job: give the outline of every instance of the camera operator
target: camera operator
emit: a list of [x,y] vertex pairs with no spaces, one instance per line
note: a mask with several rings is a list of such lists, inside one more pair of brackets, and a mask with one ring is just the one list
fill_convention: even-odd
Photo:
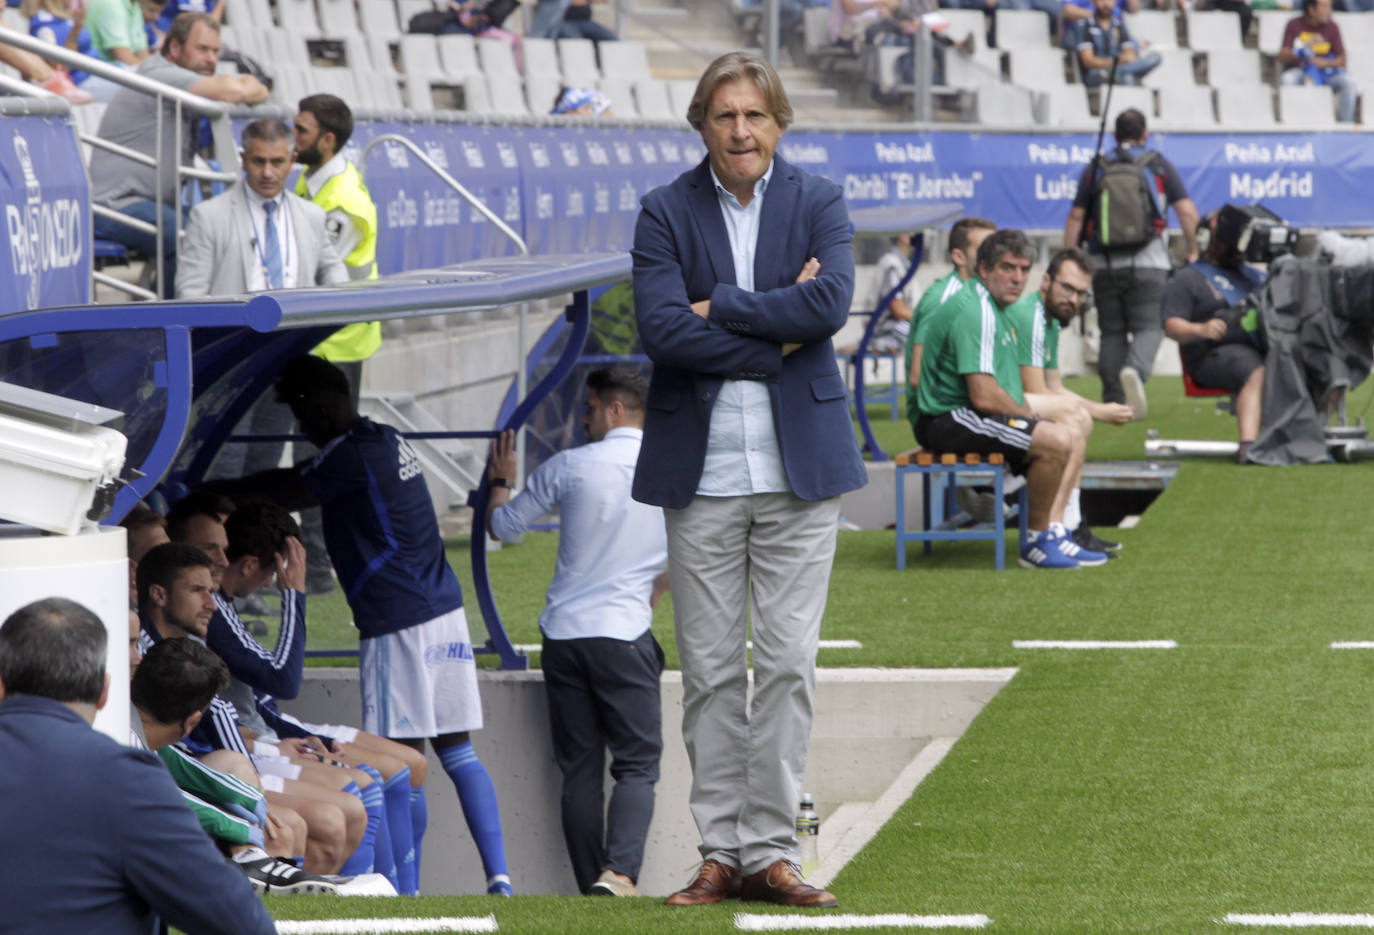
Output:
[[1229,205],[1202,218],[1206,246],[1200,258],[1177,272],[1166,287],[1161,306],[1165,334],[1179,343],[1183,367],[1199,387],[1225,389],[1233,395],[1239,431],[1240,448],[1235,459],[1245,464],[1247,450],[1260,431],[1264,356],[1263,339],[1239,308],[1248,294],[1260,286],[1265,276],[1261,270],[1245,263],[1237,244],[1250,219],[1244,212]]

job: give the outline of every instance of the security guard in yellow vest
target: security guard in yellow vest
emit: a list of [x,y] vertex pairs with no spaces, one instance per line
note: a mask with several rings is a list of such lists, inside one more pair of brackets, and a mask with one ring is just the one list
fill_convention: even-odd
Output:
[[[302,98],[295,121],[296,160],[306,167],[296,184],[296,194],[313,201],[326,211],[326,228],[352,279],[374,279],[378,276],[376,260],[377,211],[358,169],[340,153],[351,135],[354,123],[350,109],[340,98],[325,93]],[[373,354],[381,344],[380,321],[345,326],[314,349],[314,353],[336,363],[360,362]]]

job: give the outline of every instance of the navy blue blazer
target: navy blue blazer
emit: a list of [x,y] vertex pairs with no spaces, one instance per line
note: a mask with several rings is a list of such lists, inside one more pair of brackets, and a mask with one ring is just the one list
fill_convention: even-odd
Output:
[[[632,255],[636,315],[641,342],[654,364],[641,449],[631,494],[638,501],[674,509],[686,508],[695,495],[703,469],[711,412],[724,379],[763,381],[768,385],[784,468],[792,491],[801,500],[818,501],[864,486],[867,479],[850,418],[845,387],[837,367],[831,338],[847,321],[854,285],[852,235],[841,189],[831,181],[802,171],[775,155],[773,173],[763,198],[754,270],[755,293],[738,288],[727,231],[707,160],[643,198]],[[818,277],[800,285],[794,281],[807,260],[814,255],[821,263]],[[693,314],[690,303],[710,299],[709,320]],[[795,342],[803,347],[784,357],[782,344]]]
[[100,933],[104,935],[151,935],[156,917],[192,935],[274,935],[276,927],[244,875],[225,861],[200,826],[161,762],[151,753],[124,746],[92,728],[69,707],[45,698],[17,694],[0,703],[0,825],[9,844],[0,877],[0,929],[9,935],[55,935],[59,933]]

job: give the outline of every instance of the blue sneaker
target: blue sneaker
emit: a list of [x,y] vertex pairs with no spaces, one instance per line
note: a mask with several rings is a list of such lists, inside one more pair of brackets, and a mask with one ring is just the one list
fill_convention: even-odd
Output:
[[1023,568],[1071,569],[1079,567],[1079,561],[1064,552],[1062,546],[1065,539],[1051,529],[1038,534],[1028,542],[1022,551],[1019,563]]
[[1059,538],[1061,552],[1077,561],[1080,566],[1091,567],[1105,565],[1111,556],[1104,552],[1083,548],[1066,530],[1062,525],[1056,525],[1051,529]]
[[498,874],[488,879],[487,887],[486,891],[488,895],[495,895],[509,897],[513,895],[513,890],[509,876],[502,874]]

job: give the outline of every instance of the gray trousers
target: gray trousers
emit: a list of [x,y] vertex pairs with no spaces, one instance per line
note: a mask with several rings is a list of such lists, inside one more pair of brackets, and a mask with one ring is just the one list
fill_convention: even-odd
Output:
[[1127,365],[1137,369],[1143,381],[1150,376],[1157,351],[1163,337],[1161,303],[1168,277],[1168,271],[1155,269],[1135,269],[1128,265],[1107,268],[1103,260],[1093,278],[1093,289],[1101,336],[1099,355],[1099,373],[1103,386],[1103,402],[1125,403],[1125,396],[1119,377],[1120,370]]
[[[698,496],[683,510],[665,510],[676,630],[684,687],[683,735],[693,773],[689,803],[701,837],[701,855],[754,874],[780,859],[796,860],[795,815],[805,771],[812,721],[817,646],[834,553],[839,514],[839,498],[807,503],[788,493],[715,498]],[[746,643],[752,623],[754,691],[749,699]]]

